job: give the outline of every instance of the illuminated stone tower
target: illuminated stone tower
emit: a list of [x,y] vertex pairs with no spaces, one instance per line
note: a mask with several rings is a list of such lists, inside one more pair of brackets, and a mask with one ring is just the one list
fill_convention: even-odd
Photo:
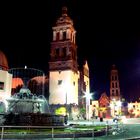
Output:
[[79,101],[79,105],[82,107],[86,105],[86,99],[82,97],[86,96],[84,95],[90,93],[90,86],[89,73],[89,69],[87,61],[85,61],[81,71],[80,72],[79,87],[79,99],[80,97]]
[[56,25],[52,28],[53,32],[53,40],[51,43],[51,49],[49,67],[49,94],[50,92],[49,100],[49,104],[74,104],[78,104],[78,82],[79,74],[77,66],[77,48],[75,40],[76,36],[76,32],[73,26],[73,22],[67,14],[67,8],[63,6],[62,10],[62,14],[60,18],[56,21]]
[[89,69],[87,61],[85,61],[81,71],[80,71],[79,86],[79,107],[82,108],[86,108],[86,112],[85,116],[86,114],[86,119],[89,119],[91,115],[88,114],[92,114],[89,112],[91,112],[89,108],[90,108],[90,99],[89,97],[91,96],[87,96],[90,94],[90,86],[89,73]]
[[110,99],[113,100],[115,99],[117,101],[118,99],[119,101],[121,97],[120,92],[119,78],[118,75],[118,70],[117,70],[115,65],[112,65],[112,68],[110,76]]

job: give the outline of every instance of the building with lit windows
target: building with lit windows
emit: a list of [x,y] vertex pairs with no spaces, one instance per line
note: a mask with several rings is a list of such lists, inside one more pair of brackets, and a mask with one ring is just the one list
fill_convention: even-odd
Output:
[[131,102],[128,104],[128,108],[129,116],[132,117],[140,117],[140,102]]

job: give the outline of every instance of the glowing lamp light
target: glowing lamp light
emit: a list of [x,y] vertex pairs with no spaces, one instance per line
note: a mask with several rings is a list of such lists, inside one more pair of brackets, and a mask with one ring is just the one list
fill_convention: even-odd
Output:
[[114,104],[112,103],[110,103],[110,107],[113,108],[114,106]]
[[122,103],[121,101],[117,101],[116,104],[118,107],[121,107]]
[[90,99],[92,98],[92,93],[85,93],[85,95],[83,97]]
[[85,93],[87,92],[83,93],[86,95],[82,96],[86,98],[86,117],[88,121],[89,119],[89,110],[90,104],[90,100],[92,97],[92,93]]
[[133,107],[133,106],[130,102],[128,105],[129,110],[130,109],[134,108]]

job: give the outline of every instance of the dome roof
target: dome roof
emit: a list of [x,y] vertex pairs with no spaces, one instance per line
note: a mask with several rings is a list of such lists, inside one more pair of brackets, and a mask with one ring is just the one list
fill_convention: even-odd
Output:
[[16,89],[18,86],[23,86],[24,84],[22,79],[20,78],[12,78],[12,88]]
[[7,59],[5,55],[1,50],[0,53],[0,69],[5,70],[9,69],[8,68],[8,63]]

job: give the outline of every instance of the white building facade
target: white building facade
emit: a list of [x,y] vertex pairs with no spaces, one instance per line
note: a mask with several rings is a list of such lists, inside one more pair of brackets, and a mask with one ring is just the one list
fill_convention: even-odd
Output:
[[0,110],[3,111],[1,112],[6,111],[7,105],[7,101],[5,100],[11,96],[12,78],[12,75],[8,73],[8,64],[7,59],[3,52],[1,50],[0,52],[0,104],[1,102],[0,106]]
[[62,16],[57,20],[56,25],[56,26],[52,28],[53,30],[53,40],[51,44],[51,56],[49,64],[49,92],[50,96],[49,97],[49,104],[78,104],[78,84],[79,74],[77,60],[77,48],[75,40],[76,36],[76,32],[73,26],[73,22],[67,14],[67,8],[63,6],[62,12]]

